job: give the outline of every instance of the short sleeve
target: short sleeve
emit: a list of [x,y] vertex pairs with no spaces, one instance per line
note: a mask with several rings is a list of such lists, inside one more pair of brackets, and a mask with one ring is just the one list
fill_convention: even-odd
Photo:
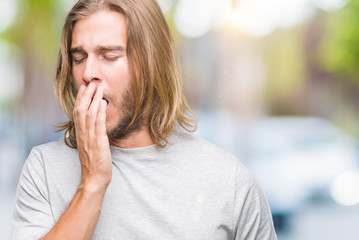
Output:
[[19,179],[15,200],[15,208],[12,223],[12,231],[11,240],[30,240],[37,239],[45,235],[51,228],[54,224],[54,219],[52,216],[51,208],[49,202],[49,197],[44,166],[40,153],[34,149],[33,149],[26,160]]
[[234,240],[276,240],[277,238],[269,205],[265,196],[259,185],[250,171],[239,162],[238,163],[236,173],[236,187],[234,201]]

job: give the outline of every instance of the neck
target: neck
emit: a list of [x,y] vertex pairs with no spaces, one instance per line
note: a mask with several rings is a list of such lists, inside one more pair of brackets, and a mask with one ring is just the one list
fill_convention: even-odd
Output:
[[140,130],[133,133],[129,136],[125,138],[121,139],[110,139],[110,144],[121,148],[136,148],[149,146],[154,144],[154,143],[151,137],[147,128],[144,128]]

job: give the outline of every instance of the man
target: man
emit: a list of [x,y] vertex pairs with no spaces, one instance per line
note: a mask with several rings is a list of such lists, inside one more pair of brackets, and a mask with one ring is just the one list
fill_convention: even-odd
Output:
[[55,90],[70,120],[61,126],[65,133],[65,139],[35,147],[31,152],[24,166],[17,189],[12,239],[102,239],[197,239],[276,239],[269,207],[264,195],[250,173],[237,159],[204,140],[188,132],[195,121],[185,116],[191,111],[181,92],[181,83],[174,55],[173,44],[169,29],[158,5],[155,0],[79,0],[70,12],[64,25],[55,85]]

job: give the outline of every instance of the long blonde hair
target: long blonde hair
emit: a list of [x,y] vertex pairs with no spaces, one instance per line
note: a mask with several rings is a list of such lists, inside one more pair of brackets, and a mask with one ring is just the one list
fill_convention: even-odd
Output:
[[[153,142],[162,148],[168,144],[167,138],[171,133],[177,123],[188,131],[195,131],[197,122],[193,118],[193,112],[190,108],[182,92],[182,81],[175,55],[173,39],[168,26],[159,6],[155,0],[79,0],[70,11],[65,21],[62,34],[60,50],[54,87],[56,95],[69,120],[58,126],[60,132],[65,130],[65,143],[69,146],[75,148],[77,147],[73,113],[76,92],[72,72],[72,64],[70,52],[72,33],[75,23],[79,20],[85,18],[98,11],[103,10],[117,11],[125,16],[128,30],[127,49],[127,54],[135,100],[135,110],[131,125],[144,112],[146,117],[146,124]],[[186,117],[189,113],[192,117]]]

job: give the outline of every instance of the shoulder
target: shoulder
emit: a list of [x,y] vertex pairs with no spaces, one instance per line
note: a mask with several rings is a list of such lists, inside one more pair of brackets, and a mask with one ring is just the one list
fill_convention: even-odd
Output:
[[248,188],[258,188],[257,182],[254,176],[250,170],[243,164],[242,159],[238,159],[237,157],[207,140],[193,133],[189,133],[184,131],[176,131],[173,135],[170,142],[174,147],[179,154],[185,154],[190,156],[190,160],[197,157],[203,160],[201,162],[207,166],[212,166],[216,167],[218,171],[223,170],[227,173],[231,173],[234,177],[238,188],[246,186]]
[[54,164],[64,162],[62,161],[58,161],[63,159],[64,152],[68,151],[66,146],[61,139],[60,141],[56,142],[51,142],[33,147],[28,156],[23,166],[21,174],[19,181],[19,185],[24,189],[32,189],[32,194],[36,194],[35,188],[40,188],[38,189],[44,196],[47,195],[47,187],[48,177],[56,177],[59,175],[54,173],[51,169],[59,169],[58,164],[56,165]]
[[63,139],[59,139],[61,140],[50,142],[33,147],[24,165],[34,165],[41,166],[44,168],[51,166],[66,165],[71,164],[72,160],[71,159],[78,157],[77,149],[69,148],[65,143]]
[[71,148],[66,145],[63,139],[61,139],[57,141],[54,141],[42,144],[34,147],[32,150],[33,151],[40,153],[45,153],[43,154],[50,153],[57,153],[61,152],[63,155],[63,153],[76,151],[76,149]]
[[234,175],[237,171],[247,173],[246,167],[232,154],[221,148],[209,141],[193,133],[189,133],[184,131],[175,131],[169,140],[169,149],[172,153],[182,157],[189,160],[192,164],[196,163],[206,169],[209,168],[214,169],[218,172]]
[[66,145],[63,139],[59,139],[61,140],[46,143],[37,146],[32,149],[30,155],[33,153],[41,157],[42,158],[51,158],[49,159],[56,158],[64,158],[64,157],[72,155],[77,154],[77,149],[72,148]]
[[194,153],[199,154],[204,154],[211,155],[216,157],[228,159],[231,161],[237,161],[237,159],[230,153],[219,147],[213,143],[201,137],[194,133],[192,133],[176,130],[172,135],[169,141],[169,145],[172,145],[178,148],[180,148],[186,151],[190,150]]

